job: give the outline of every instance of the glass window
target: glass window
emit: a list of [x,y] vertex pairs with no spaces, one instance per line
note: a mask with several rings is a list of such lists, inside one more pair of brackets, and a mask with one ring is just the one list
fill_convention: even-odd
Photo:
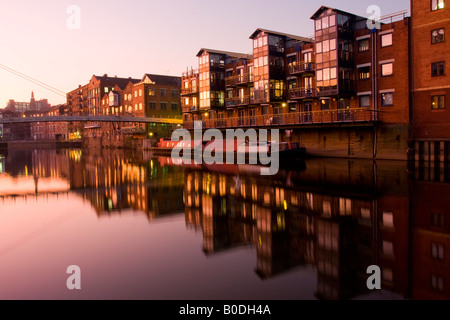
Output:
[[329,26],[331,27],[336,25],[336,16],[334,15],[330,16],[329,17]]
[[440,28],[442,29],[438,29],[432,30],[431,35],[432,41],[431,39],[432,44],[440,43],[445,41],[445,28]]
[[324,40],[322,46],[323,46],[322,48],[323,52],[329,52],[330,48],[330,45],[329,40]]
[[389,34],[383,34],[381,37],[381,47],[385,47],[390,46],[393,44],[392,40],[393,34],[391,33],[387,33]]
[[445,95],[434,95],[436,96],[432,96],[432,106],[431,104],[432,109],[445,109]]
[[381,96],[381,105],[384,106],[392,106],[393,104],[393,92],[389,92],[391,93],[382,93]]
[[318,70],[316,75],[317,79],[317,81],[322,81],[323,79],[323,72],[322,70]]
[[178,104],[176,103],[172,103],[171,106],[172,111],[173,110],[177,110],[178,108]]
[[167,103],[163,102],[161,102],[160,105],[161,110],[167,110]]
[[431,70],[431,75],[434,77],[439,76],[441,76],[445,75],[445,62],[441,61],[443,62],[440,62],[432,63]]
[[171,96],[173,97],[177,97],[178,95],[178,90],[176,89],[171,89]]
[[444,280],[442,277],[434,275],[431,275],[431,288],[438,291],[443,291],[444,289]]
[[362,107],[370,107],[370,95],[361,95],[359,98],[359,106]]
[[381,65],[381,75],[384,76],[389,76],[393,75],[393,63],[386,63]]
[[364,39],[359,41],[358,42],[358,48],[359,52],[364,52],[369,50],[369,39]]
[[161,88],[160,91],[160,95],[161,97],[165,97],[166,95],[166,89]]
[[322,99],[321,102],[321,110],[329,110],[330,106],[330,100],[328,99]]
[[322,53],[322,42],[318,42],[316,45],[316,53]]
[[319,20],[316,20],[316,30],[321,30],[322,28],[321,19],[317,19]]
[[370,67],[361,67],[363,68],[359,68],[359,79],[361,80],[365,80],[370,78]]
[[337,77],[337,68],[330,68],[330,79],[336,79]]
[[431,0],[431,11],[435,11],[437,10],[444,9],[445,5],[445,4],[444,0]]
[[329,50],[331,51],[336,50],[336,39],[331,39],[330,41]]
[[323,19],[322,17],[322,29],[325,29],[329,27],[328,21],[328,17],[324,17]]

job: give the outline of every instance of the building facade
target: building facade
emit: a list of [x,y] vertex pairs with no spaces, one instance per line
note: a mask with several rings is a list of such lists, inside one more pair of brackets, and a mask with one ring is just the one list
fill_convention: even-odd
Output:
[[449,160],[450,150],[450,115],[447,110],[448,102],[450,98],[450,63],[447,59],[450,55],[450,44],[446,37],[446,31],[450,30],[449,9],[449,1],[439,0],[429,0],[423,1],[411,0],[412,21],[411,54],[412,58],[411,69],[412,78],[411,83],[412,98],[411,105],[413,116],[412,127],[415,143],[414,147],[416,160],[434,163],[436,161],[444,162]]
[[407,159],[409,137],[409,38],[410,20],[404,12],[384,18],[379,29],[368,30],[366,18],[332,8],[322,6],[311,18],[314,22],[314,39],[259,28],[249,37],[253,42],[253,53],[249,55],[202,48],[197,55],[199,59],[198,75],[192,71],[182,76],[182,101],[185,128],[192,129],[194,121],[202,121],[203,128],[280,128],[282,138],[305,146],[310,154],[324,156],[388,159]]

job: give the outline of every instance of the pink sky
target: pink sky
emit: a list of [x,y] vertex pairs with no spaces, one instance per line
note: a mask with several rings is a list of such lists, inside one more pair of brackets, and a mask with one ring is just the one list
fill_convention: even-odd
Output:
[[[188,67],[197,65],[196,53],[203,47],[248,53],[252,51],[250,35],[258,27],[305,36],[313,36],[313,23],[309,18],[322,4],[364,16],[369,16],[366,12],[367,7],[374,4],[380,6],[382,15],[410,8],[408,0],[393,1],[383,0],[322,1],[318,2],[299,0],[256,0],[217,2],[198,0],[172,0],[168,1],[152,0],[106,1],[102,0],[18,1],[4,3],[0,12],[0,37],[2,44],[0,64],[16,70],[66,92],[88,82],[92,74],[141,78],[145,72],[178,76]],[[0,69],[0,82],[2,86],[0,93],[0,107],[5,107],[8,100],[28,101],[33,90],[37,99],[47,98],[51,104],[65,103],[65,98],[40,87],[19,77]],[[77,5],[81,11],[81,28],[73,31],[67,27],[67,21],[70,17],[66,9],[71,5]]]

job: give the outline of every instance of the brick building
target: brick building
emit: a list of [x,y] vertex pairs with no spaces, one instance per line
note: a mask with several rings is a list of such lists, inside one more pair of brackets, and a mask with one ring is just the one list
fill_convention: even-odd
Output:
[[415,141],[416,160],[432,161],[448,161],[450,152],[450,115],[447,111],[448,102],[450,98],[450,63],[447,59],[450,55],[450,43],[446,38],[446,33],[450,28],[450,11],[448,1],[440,0],[411,0],[412,20],[411,53],[412,61],[411,65],[412,115],[412,129]]
[[197,76],[192,71],[182,77],[182,100],[185,128],[192,129],[194,120],[202,120],[204,128],[270,127],[282,129],[282,139],[293,141],[305,146],[310,154],[330,156],[388,159],[407,159],[409,132],[409,61],[408,56],[410,19],[405,16],[405,12],[384,18],[380,29],[368,30],[366,18],[332,8],[322,6],[311,18],[314,22],[314,39],[259,28],[249,37],[253,42],[253,53],[249,55],[217,50],[201,49],[197,55],[199,59],[199,70]]

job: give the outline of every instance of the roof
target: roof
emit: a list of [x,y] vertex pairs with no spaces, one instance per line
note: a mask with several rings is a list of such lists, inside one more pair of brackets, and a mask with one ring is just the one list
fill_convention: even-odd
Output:
[[152,74],[146,73],[140,82],[144,81],[146,77],[156,84],[170,86],[180,86],[181,84],[181,77],[162,75]]
[[260,32],[264,32],[270,34],[278,35],[290,38],[296,40],[307,42],[312,42],[312,39],[310,38],[284,33],[270,30],[261,28],[259,28],[255,30],[250,37],[250,39],[252,39],[256,37]]
[[367,19],[367,18],[362,17],[355,14],[343,11],[338,9],[325,6],[321,6],[311,17],[310,19],[315,19],[325,10],[332,10],[336,12],[339,12],[354,16],[358,18]]
[[113,86],[117,85],[119,88],[123,89],[127,86],[129,82],[136,83],[140,82],[142,80],[138,79],[128,78],[108,77],[107,75],[99,76],[94,75],[97,79],[101,81],[103,85],[108,86]]
[[202,55],[203,53],[204,52],[220,54],[226,55],[232,57],[247,59],[251,58],[251,55],[247,54],[234,52],[211,49],[203,48],[202,49],[201,48],[197,54],[197,57]]

